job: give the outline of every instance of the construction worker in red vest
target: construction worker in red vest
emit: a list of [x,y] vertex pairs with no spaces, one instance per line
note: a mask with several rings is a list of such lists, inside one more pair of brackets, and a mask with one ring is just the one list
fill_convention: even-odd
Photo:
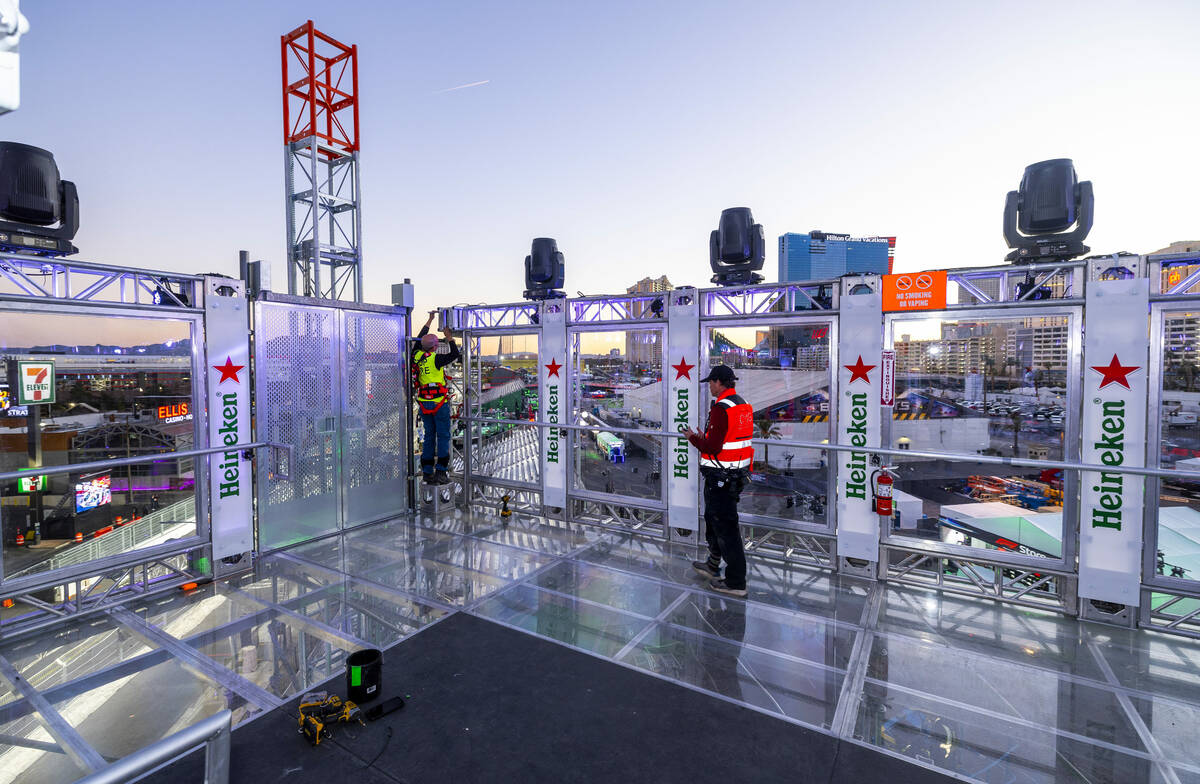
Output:
[[[737,510],[740,495],[748,479],[753,457],[753,409],[735,390],[736,375],[728,366],[716,365],[701,382],[708,382],[712,403],[706,428],[703,434],[690,428],[685,431],[689,441],[700,451],[700,471],[705,480],[704,492],[706,532],[709,553],[707,561],[695,561],[691,564],[697,572],[709,580],[709,587],[717,592],[737,597],[746,597],[746,563]],[[726,562],[725,577],[721,578],[720,566],[722,559]]]
[[451,406],[444,368],[460,358],[460,353],[448,327],[443,327],[442,332],[449,345],[449,353],[438,354],[439,342],[437,335],[428,332],[436,312],[430,311],[429,317],[419,333],[419,345],[413,350],[412,361],[415,370],[416,400],[424,428],[424,439],[421,463],[423,479],[427,484],[449,484],[448,470],[451,433]]

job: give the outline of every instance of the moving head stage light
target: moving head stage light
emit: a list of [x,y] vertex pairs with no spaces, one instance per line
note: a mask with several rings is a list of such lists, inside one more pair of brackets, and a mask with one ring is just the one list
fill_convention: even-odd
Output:
[[710,234],[710,264],[714,274],[710,281],[722,286],[746,285],[761,282],[764,277],[756,272],[762,269],[765,258],[765,243],[763,226],[755,224],[750,209],[745,207],[723,209],[719,222],[719,228]]
[[531,300],[541,300],[565,297],[565,293],[561,290],[564,284],[565,266],[563,253],[558,251],[556,240],[551,238],[536,238],[532,241],[531,254],[525,257],[525,285],[524,298]]
[[1018,190],[1008,193],[1005,206],[1003,231],[1008,246],[1015,249],[1006,256],[1006,260],[1016,263],[1052,262],[1073,258],[1091,250],[1082,243],[1092,227],[1094,200],[1091,182],[1078,182],[1073,163],[1070,159],[1053,159],[1032,164],[1026,167]]
[[46,150],[13,142],[0,142],[0,250],[44,256],[63,256],[77,253],[78,249],[71,242],[79,227],[79,205],[75,184],[61,179],[52,153]]

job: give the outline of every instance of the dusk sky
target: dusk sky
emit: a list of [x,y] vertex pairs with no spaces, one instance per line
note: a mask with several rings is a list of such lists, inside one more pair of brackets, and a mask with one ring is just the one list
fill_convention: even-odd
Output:
[[392,283],[412,277],[421,307],[520,300],[523,260],[533,236],[554,236],[566,256],[568,292],[616,293],[643,276],[666,274],[675,284],[708,284],[707,240],[723,207],[750,206],[768,234],[767,279],[776,273],[776,236],[788,230],[898,236],[898,270],[1002,263],[1001,210],[1027,163],[1071,156],[1081,177],[1095,183],[1096,221],[1089,242],[1094,252],[1150,252],[1176,240],[1200,239],[1195,190],[1200,174],[1195,138],[1200,127],[1200,2],[969,3],[627,2],[251,2],[159,3],[25,0],[31,31],[21,42],[22,108],[0,119],[4,138],[49,148],[81,197],[80,259],[163,269],[234,274],[240,247],[272,263],[276,290],[286,290],[279,36],[311,18],[326,33],[360,47],[364,249],[368,300],[386,303]]

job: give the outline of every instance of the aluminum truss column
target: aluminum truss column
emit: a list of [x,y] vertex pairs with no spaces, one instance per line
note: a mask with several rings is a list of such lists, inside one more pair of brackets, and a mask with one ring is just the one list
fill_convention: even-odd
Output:
[[[1090,261],[1085,298],[1085,315],[1095,316],[1085,331],[1083,344],[1082,449],[1079,459],[1086,464],[1144,467],[1147,419],[1149,346],[1149,280],[1142,275],[1144,259],[1123,257]],[[1140,601],[1145,478],[1109,472],[1082,472],[1080,481],[1079,594],[1081,618],[1133,626]]]
[[881,406],[882,308],[881,283],[878,276],[868,276],[861,279],[843,279],[839,308],[838,347],[839,364],[831,397],[836,396],[836,443],[862,448],[862,451],[832,453],[830,459],[837,460],[836,493],[837,546],[840,569],[873,577],[880,558],[880,522],[872,506],[871,474],[874,469],[869,458],[869,449],[880,445]]

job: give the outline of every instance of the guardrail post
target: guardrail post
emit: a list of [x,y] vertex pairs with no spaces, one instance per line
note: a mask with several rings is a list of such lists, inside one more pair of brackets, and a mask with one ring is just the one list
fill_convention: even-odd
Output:
[[230,776],[231,724],[227,721],[209,741],[206,748],[205,761],[205,784],[228,784]]
[[829,459],[838,461],[835,480],[838,570],[875,578],[880,560],[880,524],[872,503],[870,447],[880,447],[880,392],[882,344],[882,298],[878,276],[868,276],[858,280],[844,280],[839,304],[838,365],[833,393],[836,397],[835,443],[862,448],[858,451],[829,453]]
[[[1089,264],[1084,313],[1093,317],[1084,334],[1082,441],[1080,460],[1084,463],[1112,466],[1144,466],[1148,391],[1149,331],[1149,280],[1142,275],[1143,258],[1118,257],[1092,260]],[[1145,481],[1144,477],[1103,472],[1081,472],[1079,532],[1079,604],[1081,618],[1130,626],[1135,623],[1140,599]]]

